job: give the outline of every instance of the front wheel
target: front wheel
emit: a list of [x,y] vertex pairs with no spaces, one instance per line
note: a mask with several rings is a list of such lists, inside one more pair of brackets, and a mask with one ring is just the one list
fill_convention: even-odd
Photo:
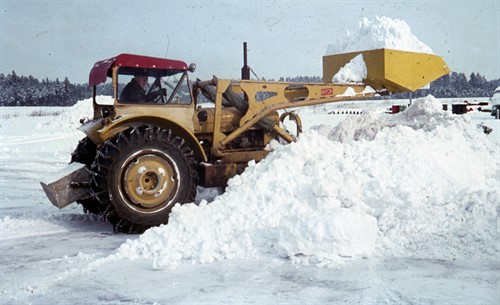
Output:
[[192,202],[195,198],[198,179],[194,155],[191,149],[187,147],[182,139],[176,136],[169,130],[153,126],[140,126],[121,132],[103,145],[93,166],[94,178],[92,185],[94,193],[99,193],[101,198],[109,201],[111,208],[108,212],[108,219],[114,224],[116,231],[139,232],[149,227],[159,225],[167,222],[170,211],[176,203],[183,203]]

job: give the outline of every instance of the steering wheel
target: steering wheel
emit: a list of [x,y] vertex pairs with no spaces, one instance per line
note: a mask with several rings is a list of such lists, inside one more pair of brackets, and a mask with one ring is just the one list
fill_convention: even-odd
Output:
[[161,79],[162,78],[158,77],[156,79],[150,87],[146,94],[147,98],[151,97],[150,103],[165,103],[164,101],[163,92],[161,86]]

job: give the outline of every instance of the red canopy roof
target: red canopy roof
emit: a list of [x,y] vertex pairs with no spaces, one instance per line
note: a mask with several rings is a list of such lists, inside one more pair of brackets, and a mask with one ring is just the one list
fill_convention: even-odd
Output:
[[117,56],[109,59],[96,62],[90,72],[89,77],[89,86],[93,86],[105,82],[107,77],[111,75],[111,68],[117,66],[121,67],[140,68],[163,70],[163,75],[168,75],[175,74],[188,69],[188,67],[186,63],[182,61],[160,58],[128,54],[121,54]]

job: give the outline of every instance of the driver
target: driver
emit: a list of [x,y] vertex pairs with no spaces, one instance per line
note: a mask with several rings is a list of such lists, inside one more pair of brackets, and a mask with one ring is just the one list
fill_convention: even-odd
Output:
[[149,103],[155,100],[158,96],[164,93],[160,90],[146,94],[145,88],[148,82],[148,76],[143,74],[136,74],[131,80],[124,88],[121,93],[119,98],[120,102],[129,103]]

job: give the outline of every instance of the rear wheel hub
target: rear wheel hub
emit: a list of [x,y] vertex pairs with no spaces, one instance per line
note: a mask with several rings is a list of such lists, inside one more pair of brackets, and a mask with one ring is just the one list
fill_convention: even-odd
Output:
[[148,152],[148,153],[132,156],[125,162],[122,177],[122,183],[125,193],[128,198],[130,203],[146,209],[154,209],[168,201],[174,194],[178,184],[176,178],[176,174],[175,167],[159,152]]

